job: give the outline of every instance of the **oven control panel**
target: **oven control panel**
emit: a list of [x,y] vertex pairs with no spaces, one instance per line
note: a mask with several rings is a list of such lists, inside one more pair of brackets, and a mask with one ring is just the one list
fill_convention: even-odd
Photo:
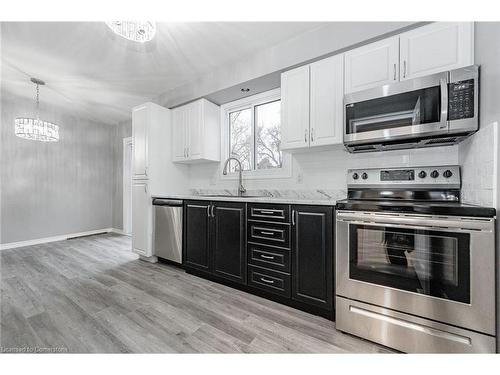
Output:
[[429,167],[376,168],[358,169],[350,169],[347,176],[348,186],[377,186],[375,185],[386,186],[388,185],[395,186],[403,185],[415,188],[429,186],[449,186],[449,188],[460,188],[460,183],[461,179],[459,166],[433,166]]

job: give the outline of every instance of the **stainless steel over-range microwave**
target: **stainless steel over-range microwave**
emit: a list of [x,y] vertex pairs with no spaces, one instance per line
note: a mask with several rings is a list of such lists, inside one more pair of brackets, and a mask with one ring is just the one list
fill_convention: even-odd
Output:
[[479,67],[475,65],[468,67],[404,81],[358,92],[344,95],[344,144],[349,152],[362,152],[448,145],[457,143],[478,130],[479,86]]

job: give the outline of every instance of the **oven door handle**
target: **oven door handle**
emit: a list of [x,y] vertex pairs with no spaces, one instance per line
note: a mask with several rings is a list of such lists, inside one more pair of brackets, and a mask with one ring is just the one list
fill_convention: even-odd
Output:
[[452,228],[465,230],[486,231],[492,232],[494,229],[494,224],[492,219],[453,219],[445,218],[423,217],[415,217],[399,215],[380,215],[371,213],[337,212],[337,220],[359,224],[363,224],[383,226],[386,225],[404,227],[409,227],[417,229],[425,229],[442,230]]

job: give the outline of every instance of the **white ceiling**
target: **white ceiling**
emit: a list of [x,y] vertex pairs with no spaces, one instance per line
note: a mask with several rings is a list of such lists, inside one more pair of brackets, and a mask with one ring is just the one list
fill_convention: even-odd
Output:
[[74,111],[92,119],[108,123],[115,123],[130,118],[130,111],[132,107],[195,79],[213,69],[249,56],[259,50],[270,47],[305,32],[324,25],[320,23],[262,23],[258,22],[244,23],[157,23],[157,36],[153,41],[143,44],[134,43],[118,37],[102,22],[18,22],[14,23],[2,23],[2,88],[18,96],[33,98],[35,89],[29,81],[30,76],[46,80],[47,86],[41,89],[41,101],[68,107]]

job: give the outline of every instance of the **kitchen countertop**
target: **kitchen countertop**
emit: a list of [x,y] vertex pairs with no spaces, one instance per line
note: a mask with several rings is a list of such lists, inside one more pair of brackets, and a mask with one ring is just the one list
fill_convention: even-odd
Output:
[[203,200],[214,201],[237,202],[260,203],[289,204],[319,205],[334,206],[336,205],[336,199],[315,199],[295,197],[291,198],[281,197],[278,198],[265,196],[246,196],[240,197],[228,195],[224,196],[196,195],[153,195],[153,198],[173,199],[184,200]]

